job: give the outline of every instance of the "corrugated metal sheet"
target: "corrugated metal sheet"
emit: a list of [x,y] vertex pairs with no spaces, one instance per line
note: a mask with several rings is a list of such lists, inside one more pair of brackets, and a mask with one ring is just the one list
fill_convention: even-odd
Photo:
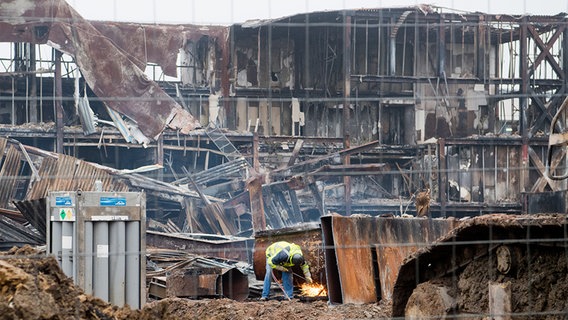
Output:
[[124,192],[129,191],[128,186],[122,181],[116,179],[110,174],[101,169],[96,167],[89,163],[79,160],[77,160],[75,173],[72,179],[73,184],[71,190],[95,191],[95,181],[101,181],[103,190],[110,191]]
[[0,248],[4,247],[1,243],[6,243],[11,245],[16,244],[20,245],[25,244],[37,245],[45,243],[45,239],[41,235],[35,231],[20,224],[7,217],[0,215]]
[[7,145],[7,140],[3,138],[0,138],[0,157],[1,159],[4,155],[5,149]]
[[26,199],[38,199],[46,197],[48,191],[73,191],[77,190],[90,191],[94,191],[95,181],[100,180],[103,184],[103,190],[110,191],[124,192],[129,191],[128,186],[123,182],[115,178],[110,174],[90,163],[65,155],[58,155],[57,158],[47,157],[43,158],[39,172],[40,180],[33,183]]
[[25,218],[42,236],[45,240],[46,234],[46,198],[40,198],[42,199],[30,200],[18,201],[14,201],[15,205]]
[[57,172],[57,159],[48,157],[44,157],[41,162],[39,170],[40,180],[33,183],[27,197],[29,199],[37,199],[45,197],[47,193],[50,182],[50,177],[54,177]]
[[8,203],[12,197],[15,191],[15,187],[17,179],[21,165],[21,155],[19,151],[13,146],[9,146],[7,153],[3,160],[2,168],[0,171],[0,206],[4,208],[8,207]]

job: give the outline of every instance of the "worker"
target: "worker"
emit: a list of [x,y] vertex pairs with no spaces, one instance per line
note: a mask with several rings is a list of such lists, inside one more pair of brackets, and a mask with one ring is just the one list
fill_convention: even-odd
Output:
[[429,187],[424,191],[418,193],[415,200],[416,211],[418,217],[428,217],[430,213],[430,193],[431,191]]
[[282,272],[282,283],[285,296],[289,299],[293,297],[293,282],[292,267],[299,266],[303,272],[306,282],[311,283],[313,282],[308,264],[305,260],[301,249],[299,245],[293,243],[289,243],[285,241],[280,241],[272,244],[266,249],[266,270],[261,300],[266,300],[269,296],[272,278],[273,276],[273,269],[278,270]]

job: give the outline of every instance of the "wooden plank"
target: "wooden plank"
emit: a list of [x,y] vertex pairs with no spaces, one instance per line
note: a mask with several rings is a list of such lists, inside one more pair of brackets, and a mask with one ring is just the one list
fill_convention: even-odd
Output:
[[302,139],[298,139],[295,144],[292,154],[288,161],[287,166],[292,166],[295,162],[298,157],[304,142],[304,140]]
[[294,214],[299,222],[304,222],[303,216],[299,205],[299,201],[297,197],[296,190],[289,190],[288,192],[292,206]]
[[224,210],[223,204],[221,203],[211,203],[213,204],[206,206],[212,208],[213,210],[211,211],[221,227],[225,235],[233,235],[237,233],[237,232],[235,224],[231,221],[226,221],[228,220]]
[[266,230],[266,219],[264,209],[264,202],[262,194],[262,181],[260,177],[255,177],[247,182],[247,187],[249,195],[249,201],[252,217],[253,230],[257,231]]
[[316,205],[321,216],[325,215],[325,209],[323,205],[322,196],[318,189],[317,185],[314,183],[309,184],[308,187],[313,196],[316,203]]
[[281,208],[285,211],[289,218],[285,220],[283,216],[282,219],[286,225],[294,224],[302,222],[298,217],[296,217],[292,208],[288,201],[283,192],[279,191],[275,191],[273,190],[274,199],[278,201],[277,202]]
[[285,224],[280,215],[279,211],[276,207],[274,201],[275,197],[274,197],[270,188],[262,188],[262,193],[265,213],[266,217],[267,225],[271,226],[273,230],[274,229],[284,228]]
[[197,232],[201,231],[206,230],[206,226],[197,218],[199,214],[196,203],[199,201],[196,199],[184,198],[185,208],[186,211],[189,216],[191,222],[193,226],[193,228],[191,232]]
[[215,211],[215,207],[214,209],[216,203],[212,203],[205,206],[202,210],[202,214],[212,230],[213,233],[218,234],[229,234],[227,228],[221,224],[223,222],[216,218],[214,211]]

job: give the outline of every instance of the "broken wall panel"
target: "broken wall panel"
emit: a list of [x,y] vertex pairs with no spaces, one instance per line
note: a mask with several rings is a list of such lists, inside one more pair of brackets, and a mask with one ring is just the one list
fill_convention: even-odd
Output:
[[8,208],[8,204],[16,190],[15,188],[17,179],[21,166],[21,155],[19,151],[12,145],[7,148],[6,155],[1,158],[2,167],[0,171],[0,177],[1,181],[0,186],[0,207],[4,208]]
[[[166,75],[173,77],[180,76],[177,63],[178,53],[181,49],[193,56],[193,61],[182,66],[181,73],[192,74],[202,74],[201,78],[194,78],[186,84],[198,86],[207,85],[212,88],[216,88],[216,83],[210,81],[215,79],[214,68],[210,74],[206,70],[210,65],[219,63],[216,57],[216,52],[224,49],[229,27],[217,26],[177,25],[132,23],[124,22],[98,21],[91,21],[92,25],[104,36],[112,40],[118,48],[122,49],[129,58],[139,69],[144,70],[149,62],[158,64]],[[213,57],[213,61],[209,61],[209,54]],[[203,78],[203,82],[197,80]]]
[[[485,203],[491,205],[496,205],[520,201],[521,195],[525,190],[521,183],[521,178],[524,170],[521,162],[522,146],[520,137],[483,138],[479,137],[476,141],[466,140],[449,139],[444,141],[446,168],[459,168],[459,169],[439,173],[443,176],[442,181],[448,181],[448,189],[447,199],[451,202]],[[543,166],[533,165],[528,171],[532,176],[531,181],[538,181],[538,178],[545,174]],[[533,143],[532,148],[539,151],[538,155],[534,153],[535,161],[543,162],[538,159],[544,159],[545,141],[541,141],[539,144]],[[433,181],[436,186],[439,182]]]

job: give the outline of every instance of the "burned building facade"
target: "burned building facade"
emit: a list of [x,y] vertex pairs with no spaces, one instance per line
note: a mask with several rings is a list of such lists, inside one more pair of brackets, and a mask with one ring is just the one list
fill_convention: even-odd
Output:
[[[79,160],[110,168],[109,173],[119,176],[128,190],[145,188],[140,175],[156,190],[148,196],[148,217],[164,230],[246,235],[249,229],[280,228],[317,219],[325,213],[415,214],[414,197],[419,191],[430,190],[432,216],[477,215],[490,212],[526,213],[536,201],[549,205],[539,209],[565,213],[565,181],[551,180],[546,174],[548,137],[554,115],[564,101],[568,66],[565,16],[518,16],[458,12],[426,5],[407,7],[315,12],[268,20],[252,21],[226,26],[156,25],[85,20],[63,0],[52,2],[26,1],[26,8],[9,1],[1,8],[0,37],[5,52],[0,77],[1,134],[23,144],[78,159],[58,164],[60,170],[77,173]],[[5,193],[4,211],[15,211],[13,203],[45,197],[32,187],[39,181],[46,156],[7,161],[12,149],[4,148],[1,179],[13,179],[6,173],[15,172],[17,184]],[[562,172],[566,161],[564,148],[556,148],[549,163],[552,172]],[[51,191],[68,189],[72,184],[52,182]]]

